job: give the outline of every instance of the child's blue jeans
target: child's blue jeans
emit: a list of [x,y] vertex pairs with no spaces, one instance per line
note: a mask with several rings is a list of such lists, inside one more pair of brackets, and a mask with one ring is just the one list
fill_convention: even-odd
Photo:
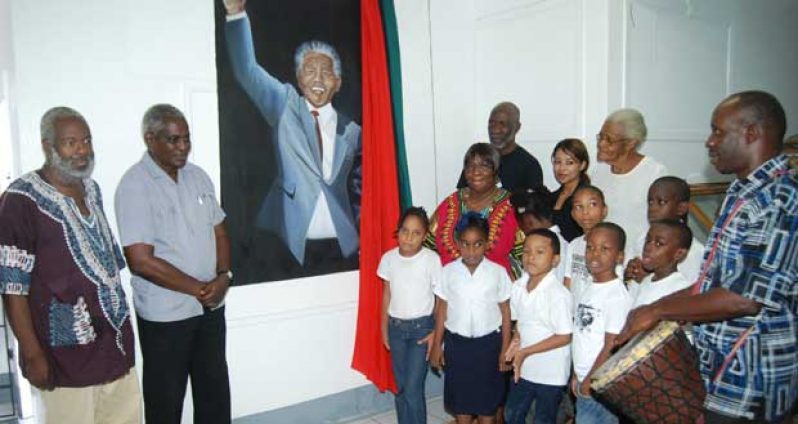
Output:
[[[618,424],[619,421],[617,416],[594,398],[585,396],[577,395],[576,400],[576,424]],[[581,386],[581,382],[579,382],[578,388]]]
[[427,363],[426,359],[427,349],[427,344],[418,344],[418,341],[432,332],[434,325],[434,319],[431,315],[409,320],[405,320],[389,317],[388,322],[389,342],[393,368],[398,390],[395,399],[398,420],[398,424],[426,424],[426,404],[424,392],[424,384],[427,372]]
[[536,401],[534,420],[535,424],[555,424],[560,403],[567,387],[563,386],[548,385],[536,383],[522,379],[519,379],[518,383],[510,383],[510,391],[506,402],[504,415],[506,424],[524,424],[532,402]]

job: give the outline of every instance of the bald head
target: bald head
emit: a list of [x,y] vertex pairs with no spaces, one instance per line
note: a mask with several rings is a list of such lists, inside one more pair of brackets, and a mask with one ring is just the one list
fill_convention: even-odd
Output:
[[710,161],[719,172],[727,174],[732,173],[741,178],[745,178],[758,167],[781,152],[786,125],[785,112],[776,98],[768,93],[760,91],[747,91],[734,94],[723,100],[714,110],[711,124],[712,130],[705,144],[708,150]]
[[516,144],[515,137],[521,127],[520,120],[520,111],[516,105],[510,102],[501,102],[492,109],[489,119],[488,126],[488,131],[491,144],[495,147],[500,150],[502,154],[506,154],[515,149]]
[[492,110],[491,115],[495,113],[500,112],[506,113],[510,119],[517,123],[520,122],[520,111],[518,107],[514,103],[507,101],[498,103]]
[[737,116],[742,126],[756,126],[760,129],[762,138],[765,143],[780,150],[786,130],[786,117],[785,112],[779,101],[772,94],[762,91],[745,91],[730,95],[718,105],[718,109],[722,107],[730,107],[737,111]]

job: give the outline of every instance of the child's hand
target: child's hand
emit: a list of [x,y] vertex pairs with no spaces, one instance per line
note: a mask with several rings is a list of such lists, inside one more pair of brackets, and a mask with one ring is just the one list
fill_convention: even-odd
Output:
[[520,374],[522,365],[526,357],[520,350],[517,350],[511,359],[512,360],[513,374],[513,381],[517,384],[520,379]]
[[584,381],[583,380],[579,388],[579,392],[580,392],[578,396],[583,397],[591,397],[590,388],[590,376],[587,376]]
[[445,366],[445,362],[442,349],[440,345],[433,344],[432,348],[429,354],[429,361],[432,368],[440,370]]
[[512,362],[514,357],[520,348],[520,338],[513,337],[506,351],[504,356],[505,362]]
[[579,397],[577,384],[578,383],[577,379],[575,375],[572,375],[570,382],[570,388],[573,395]]
[[633,280],[639,283],[643,280],[648,273],[643,267],[642,262],[639,257],[634,259],[630,260],[626,267],[624,274],[624,280],[626,281]]
[[421,345],[422,344],[426,344],[427,348],[425,358],[428,362],[429,361],[433,343],[434,335],[434,331],[433,331],[423,338],[418,340],[417,344]]
[[499,364],[499,371],[503,373],[511,370],[511,365],[506,361],[505,356],[506,352],[500,352],[498,360]]

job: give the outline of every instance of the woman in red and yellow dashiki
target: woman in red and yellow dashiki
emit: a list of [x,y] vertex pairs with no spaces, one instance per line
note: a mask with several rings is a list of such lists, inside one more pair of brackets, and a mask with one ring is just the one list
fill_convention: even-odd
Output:
[[425,245],[437,251],[444,266],[460,257],[460,253],[455,238],[455,227],[462,216],[468,212],[475,212],[487,219],[489,226],[489,233],[486,257],[497,264],[504,266],[511,278],[515,279],[520,276],[514,275],[512,263],[516,261],[520,263],[523,245],[524,235],[519,228],[510,199],[510,193],[502,188],[497,187],[500,152],[488,143],[476,143],[469,148],[464,159],[464,173],[467,185],[448,196],[440,203],[431,217],[431,222]]

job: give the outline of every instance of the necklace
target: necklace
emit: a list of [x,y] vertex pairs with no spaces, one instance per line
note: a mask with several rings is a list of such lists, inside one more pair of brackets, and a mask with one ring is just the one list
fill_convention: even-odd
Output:
[[484,206],[487,200],[492,200],[495,195],[497,188],[493,187],[490,191],[478,197],[474,195],[470,188],[464,193],[467,204],[471,210],[476,210],[483,209],[475,206]]

